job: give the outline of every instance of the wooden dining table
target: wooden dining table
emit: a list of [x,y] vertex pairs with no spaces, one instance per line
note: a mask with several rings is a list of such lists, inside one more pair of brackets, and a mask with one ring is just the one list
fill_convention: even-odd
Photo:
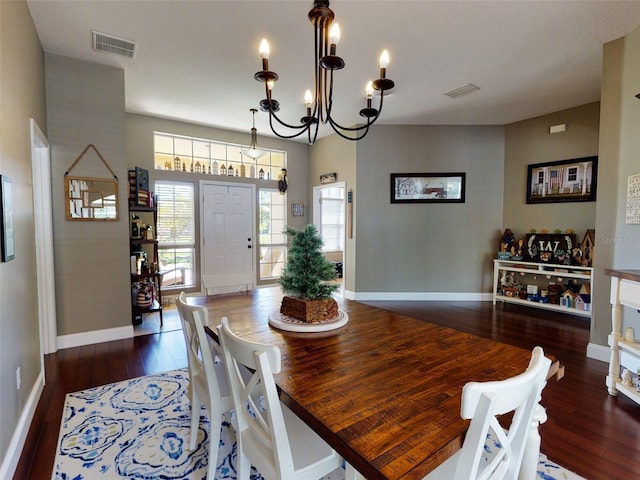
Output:
[[227,317],[233,331],[244,339],[277,345],[282,352],[282,370],[275,377],[281,400],[328,443],[365,479],[412,480],[421,479],[461,447],[469,423],[460,417],[461,392],[464,384],[471,381],[502,380],[524,372],[530,359],[530,351],[353,301],[338,299],[339,308],[348,315],[348,323],[335,331],[313,333],[284,332],[269,325],[269,315],[279,310],[282,295],[279,288],[269,288],[225,298],[219,308],[214,296],[203,301],[209,310],[209,334],[217,339],[216,328],[222,317]]

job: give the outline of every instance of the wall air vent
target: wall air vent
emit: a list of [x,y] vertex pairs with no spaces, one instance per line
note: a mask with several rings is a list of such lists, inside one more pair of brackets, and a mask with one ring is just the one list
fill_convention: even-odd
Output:
[[136,43],[125,39],[106,34],[93,31],[93,48],[96,50],[115,54],[131,58],[133,58],[135,53]]
[[475,91],[479,90],[479,87],[470,83],[459,87],[446,92],[443,94],[455,99],[456,98],[469,94]]

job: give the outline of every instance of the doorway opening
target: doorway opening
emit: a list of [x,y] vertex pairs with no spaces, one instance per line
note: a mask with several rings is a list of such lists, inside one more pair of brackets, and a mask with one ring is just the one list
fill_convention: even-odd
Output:
[[336,266],[336,281],[343,285],[343,281],[346,270],[345,266],[346,212],[346,182],[338,182],[327,185],[313,187],[313,223],[316,227],[323,241],[323,252],[326,258]]

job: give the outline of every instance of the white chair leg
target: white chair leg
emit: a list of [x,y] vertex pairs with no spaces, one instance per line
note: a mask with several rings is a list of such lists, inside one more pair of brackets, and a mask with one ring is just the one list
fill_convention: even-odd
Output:
[[251,463],[247,456],[239,454],[240,450],[238,447],[237,463],[236,468],[237,466],[237,480],[250,480]]
[[345,460],[345,480],[366,480],[365,477],[360,474],[356,469],[347,462]]
[[535,480],[536,477],[540,451],[541,438],[539,434],[539,425],[547,420],[546,410],[539,404],[537,404],[535,410],[530,426],[526,441],[525,450],[518,478],[518,480]]
[[215,479],[217,465],[217,461],[222,425],[222,414],[211,415],[210,420],[210,440],[208,456],[209,456],[209,462],[207,479]]
[[196,445],[201,409],[201,405],[198,397],[196,393],[195,394],[195,389],[190,387],[189,389],[190,393],[191,411],[190,433],[189,450],[192,451],[195,449]]

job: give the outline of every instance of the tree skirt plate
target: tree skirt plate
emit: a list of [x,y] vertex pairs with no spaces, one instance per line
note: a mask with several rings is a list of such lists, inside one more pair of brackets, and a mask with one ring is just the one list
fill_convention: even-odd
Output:
[[324,332],[340,328],[348,323],[348,314],[340,309],[338,312],[338,316],[321,322],[307,323],[296,318],[285,315],[276,310],[269,315],[269,324],[274,327],[282,330],[294,332]]

